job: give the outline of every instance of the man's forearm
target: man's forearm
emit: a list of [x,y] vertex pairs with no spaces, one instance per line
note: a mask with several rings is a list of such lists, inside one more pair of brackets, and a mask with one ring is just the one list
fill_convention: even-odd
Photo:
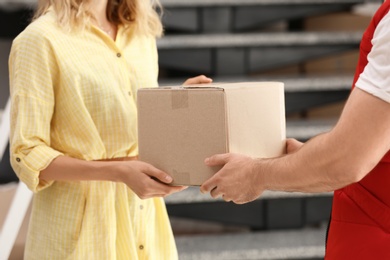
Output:
[[354,89],[338,123],[330,132],[317,136],[309,141],[296,152],[278,159],[262,160],[257,161],[257,172],[263,172],[265,189],[276,190],[310,192],[321,192],[335,190],[360,180],[377,165],[380,160],[389,149],[390,139],[390,105],[383,101],[359,89]]
[[332,149],[331,133],[325,133],[314,138],[306,143],[298,152],[275,159],[259,159],[256,163],[257,171],[263,172],[263,178],[265,189],[270,190],[288,191],[309,192],[325,192],[335,190],[357,181],[356,176],[361,176],[352,169],[346,167],[349,162],[343,161],[343,151]]

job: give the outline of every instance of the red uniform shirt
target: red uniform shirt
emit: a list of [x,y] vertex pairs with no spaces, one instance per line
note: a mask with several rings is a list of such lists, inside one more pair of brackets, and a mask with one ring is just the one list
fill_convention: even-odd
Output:
[[[390,259],[390,153],[387,153],[381,161],[364,179],[357,183],[348,186],[342,189],[335,191],[333,201],[332,215],[329,229],[325,260],[332,260],[338,259],[343,260],[373,260]],[[390,1],[386,1],[377,11],[363,36],[360,47],[360,55],[353,86],[368,63],[367,56],[370,52],[372,47],[371,41],[373,37],[376,27],[383,17],[389,12],[390,6]]]

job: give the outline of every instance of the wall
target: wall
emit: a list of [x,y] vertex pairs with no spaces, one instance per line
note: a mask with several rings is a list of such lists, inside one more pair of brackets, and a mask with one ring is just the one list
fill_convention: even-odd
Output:
[[7,39],[8,40],[1,39],[0,42],[0,109],[4,109],[6,103],[9,95],[9,88],[8,69],[8,59],[10,48],[12,41]]

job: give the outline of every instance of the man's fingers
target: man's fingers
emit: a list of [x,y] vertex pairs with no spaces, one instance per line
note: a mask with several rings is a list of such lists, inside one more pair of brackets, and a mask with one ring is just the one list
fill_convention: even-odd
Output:
[[303,144],[303,143],[295,139],[291,138],[290,138],[286,140],[286,146],[287,154],[294,152],[300,148]]
[[221,196],[222,197],[223,195],[218,187],[214,187],[210,192],[211,197],[213,197],[215,199]]
[[[205,160],[205,164],[208,166],[212,166],[223,165],[227,161],[228,155],[229,154],[217,154],[215,155],[210,157]],[[216,175],[218,175],[218,173],[203,183],[200,187],[200,192],[203,193],[208,193],[215,189],[217,185],[215,184],[217,180],[215,178]]]
[[[210,167],[214,166],[223,165],[227,163],[230,157],[230,154],[219,154],[215,155],[205,159],[205,164]],[[223,171],[223,167],[222,169],[210,178],[203,183],[200,188],[201,193],[208,193],[210,192],[217,187],[218,177],[220,174],[221,176],[221,171]]]
[[226,202],[230,202],[233,200],[231,199],[227,196],[226,195],[222,195],[222,199]]
[[204,182],[200,187],[201,194],[202,193],[208,193],[212,191],[212,190],[216,188],[215,182],[213,177],[211,177],[211,178]]
[[230,156],[230,154],[219,154],[215,155],[205,159],[205,164],[208,166],[217,166],[226,164],[229,160]]
[[223,192],[217,187],[216,187],[212,189],[210,193],[211,197],[216,198],[214,199],[221,197],[225,202],[229,202],[233,200]]

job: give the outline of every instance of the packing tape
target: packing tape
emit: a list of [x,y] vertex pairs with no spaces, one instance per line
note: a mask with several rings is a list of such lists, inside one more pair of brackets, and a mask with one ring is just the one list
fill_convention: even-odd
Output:
[[188,90],[186,89],[173,89],[171,93],[171,97],[172,109],[179,109],[188,108]]

